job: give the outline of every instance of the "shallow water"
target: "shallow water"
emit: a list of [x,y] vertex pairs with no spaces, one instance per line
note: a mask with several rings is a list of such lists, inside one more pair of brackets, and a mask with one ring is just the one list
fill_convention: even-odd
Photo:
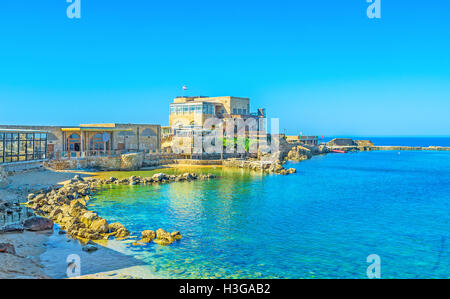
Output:
[[450,278],[450,152],[401,152],[381,151],[350,154],[331,154],[288,166],[297,168],[298,173],[290,176],[264,175],[241,170],[195,169],[196,172],[215,172],[221,179],[207,181],[185,182],[154,186],[112,186],[103,190],[90,203],[91,208],[110,221],[119,221],[136,235],[145,230],[162,228],[169,231],[179,230],[184,238],[171,246],[163,247],[153,244],[136,248],[126,241],[120,250],[144,262],[154,274],[160,277],[181,278],[365,278],[368,265],[366,259],[369,254],[379,254],[381,261],[383,278]]

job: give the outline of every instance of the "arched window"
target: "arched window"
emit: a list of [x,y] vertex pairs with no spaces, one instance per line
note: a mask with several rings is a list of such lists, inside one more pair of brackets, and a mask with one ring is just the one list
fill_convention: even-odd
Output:
[[67,139],[67,150],[70,152],[79,152],[81,149],[81,138],[79,134],[75,133],[72,133]]
[[102,150],[102,151],[106,149],[106,147],[105,147],[107,143],[104,138],[103,134],[99,133],[97,134],[95,134],[90,140],[90,150]]

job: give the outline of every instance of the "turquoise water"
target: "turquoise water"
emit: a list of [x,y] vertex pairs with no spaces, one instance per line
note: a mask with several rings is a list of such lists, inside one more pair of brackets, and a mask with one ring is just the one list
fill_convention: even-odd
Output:
[[367,256],[374,253],[381,257],[381,273],[383,278],[450,278],[450,152],[385,152],[381,151],[350,154],[331,154],[288,166],[297,168],[298,173],[290,176],[262,175],[240,170],[223,172],[216,170],[222,177],[217,180],[177,183],[158,186],[116,186],[103,190],[91,203],[91,208],[110,221],[121,221],[132,233],[139,234],[141,230],[163,228],[170,231],[180,230],[184,237],[181,241],[167,247],[150,244],[144,247],[136,247],[126,243],[126,253],[144,261],[156,276],[181,278],[366,278]]

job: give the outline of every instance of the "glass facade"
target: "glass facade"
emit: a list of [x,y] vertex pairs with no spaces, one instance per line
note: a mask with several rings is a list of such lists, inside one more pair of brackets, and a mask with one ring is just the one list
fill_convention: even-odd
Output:
[[4,131],[0,130],[0,163],[6,163],[23,161],[40,160],[46,158],[47,146],[47,134],[39,132],[18,132]]
[[215,104],[207,103],[200,103],[198,104],[171,104],[170,107],[170,114],[186,114],[195,113],[204,114],[208,114],[212,115],[216,113],[215,110]]

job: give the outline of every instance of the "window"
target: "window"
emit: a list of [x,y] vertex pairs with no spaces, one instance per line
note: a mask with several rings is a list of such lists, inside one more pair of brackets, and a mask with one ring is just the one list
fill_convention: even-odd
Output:
[[237,115],[235,114],[237,114],[237,109],[235,108],[233,108],[233,114]]
[[0,133],[0,163],[3,163],[4,161],[4,134],[2,133]]
[[2,132],[0,135],[0,163],[4,163],[13,162],[45,159],[46,155],[47,138],[47,134],[43,133],[10,133]]
[[239,108],[238,110],[238,114],[241,115],[242,113],[242,109]]

